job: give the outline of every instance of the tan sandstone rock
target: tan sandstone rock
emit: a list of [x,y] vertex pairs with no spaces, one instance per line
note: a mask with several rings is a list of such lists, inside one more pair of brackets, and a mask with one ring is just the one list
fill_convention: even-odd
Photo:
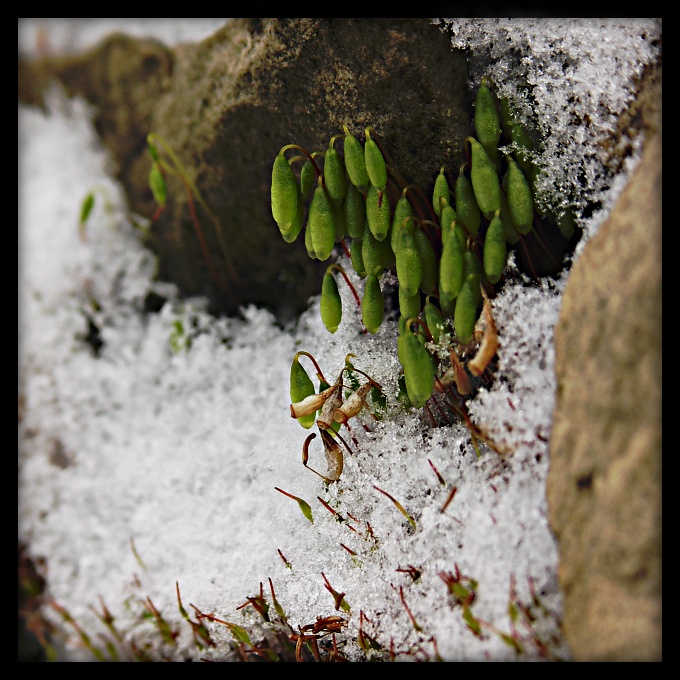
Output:
[[576,661],[652,661],[661,659],[661,298],[661,168],[660,77],[646,88],[639,100],[646,101],[643,125],[646,135],[642,158],[608,219],[588,243],[570,273],[555,334],[557,395],[551,443],[551,468],[548,480],[549,518],[561,547],[559,577],[564,595],[564,632]]

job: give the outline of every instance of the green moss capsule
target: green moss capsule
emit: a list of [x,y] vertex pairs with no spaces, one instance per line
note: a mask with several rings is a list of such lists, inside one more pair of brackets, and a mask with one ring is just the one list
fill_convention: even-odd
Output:
[[324,167],[324,181],[329,198],[333,204],[340,205],[344,199],[347,189],[347,176],[344,161],[333,145],[336,137],[333,137],[325,156]]
[[361,278],[365,278],[367,274],[363,259],[363,241],[361,237],[357,237],[352,239],[350,247],[350,253],[351,263],[354,270],[359,276]]
[[383,241],[388,235],[391,224],[391,214],[389,202],[386,195],[381,193],[375,186],[371,185],[367,190],[366,199],[366,216],[369,229],[375,238],[379,241]]
[[534,147],[533,142],[528,132],[525,127],[518,123],[511,124],[511,136],[512,142],[516,144],[518,148],[514,155],[517,163],[525,174],[528,178],[532,171],[533,163],[531,159],[531,152]]
[[430,361],[432,366],[433,374],[436,374],[439,363],[438,358],[427,349],[426,345],[429,341],[429,337],[424,327],[421,332],[417,333],[416,336],[419,342],[426,350]]
[[519,166],[512,158],[508,157],[507,182],[507,198],[509,210],[513,223],[520,234],[525,235],[529,233],[533,227],[534,209],[532,194],[530,186],[524,174]]
[[271,201],[272,215],[281,231],[288,231],[291,227],[296,218],[298,209],[297,203],[298,199],[298,182],[283,152],[281,150],[276,157],[272,168]]
[[505,174],[503,184],[503,189],[501,193],[501,206],[500,217],[505,229],[505,233],[506,241],[512,245],[516,244],[520,239],[520,235],[512,221],[507,201],[507,197],[505,191],[507,173]]
[[400,316],[398,320],[398,330],[399,336],[405,335],[407,331],[407,322],[411,320],[410,318],[406,317],[402,317]]
[[440,215],[440,221],[442,232],[442,242],[443,242],[452,226],[452,223],[458,218],[453,207],[449,202],[444,200],[442,203],[442,207]]
[[419,291],[412,295],[409,295],[405,289],[400,286],[399,289],[399,308],[401,316],[406,319],[413,317],[417,317],[421,311],[421,297]]
[[518,149],[515,155],[516,160],[527,177],[531,174],[532,161],[530,160],[531,152],[534,148],[534,143],[526,127],[518,121],[511,111],[509,103],[507,99],[503,98],[500,102],[501,125],[503,133],[508,140],[516,145]]
[[313,246],[312,239],[312,233],[308,223],[305,229],[305,234],[304,239],[305,245],[308,255],[311,259],[317,259],[317,257]]
[[437,288],[439,269],[439,260],[435,251],[427,235],[422,228],[416,228],[414,236],[414,242],[420,258],[422,273],[420,289],[423,293],[428,294],[433,293]]
[[453,318],[455,311],[456,302],[456,298],[448,298],[440,293],[439,302],[442,313],[446,318],[451,319]]
[[336,227],[334,210],[320,180],[311,201],[308,215],[307,230],[311,230],[311,243],[316,256],[319,260],[324,261],[329,257],[335,245],[336,240]]
[[89,192],[84,199],[81,205],[80,217],[79,221],[82,226],[86,223],[93,208],[94,204],[95,197],[93,192]]
[[501,125],[499,113],[497,108],[494,94],[483,79],[481,84],[478,89],[476,95],[474,113],[474,127],[477,138],[482,145],[487,149],[496,148],[499,142],[501,133]]
[[409,231],[407,226],[401,226],[398,244],[398,248],[395,253],[396,267],[396,272],[399,283],[400,289],[404,288],[404,293],[409,296],[413,296],[419,291],[422,281],[422,264],[419,253],[415,244],[415,238]]
[[154,162],[149,173],[149,186],[156,201],[159,205],[164,207],[166,205],[167,197],[167,187],[165,179],[158,163]]
[[501,161],[502,155],[499,149],[495,147],[491,148],[485,149],[491,161],[498,176],[500,176],[502,169],[502,165]]
[[320,302],[320,307],[321,317],[324,325],[330,333],[335,333],[342,319],[342,305],[337,283],[331,271],[327,270],[323,278]]
[[351,183],[349,183],[343,205],[346,226],[348,235],[353,238],[357,238],[362,237],[366,223],[366,209],[365,200],[361,192]]
[[499,101],[499,108],[501,127],[503,135],[509,140],[512,141],[512,133],[511,128],[514,121],[514,117],[510,109],[510,105],[508,99],[502,96]]
[[403,374],[398,378],[398,389],[397,400],[400,405],[405,409],[409,409],[413,407],[408,397],[406,388],[405,381]]
[[507,258],[506,239],[506,231],[500,216],[500,209],[491,221],[488,227],[483,248],[483,262],[484,270],[489,281],[494,284],[498,282],[505,268]]
[[375,334],[381,326],[384,316],[384,301],[378,277],[374,274],[367,274],[364,292],[362,300],[362,319],[367,331],[372,334]]
[[451,231],[456,234],[457,237],[461,246],[462,251],[465,252],[469,249],[470,245],[468,242],[468,236],[460,221],[457,220],[452,223],[450,230]]
[[392,266],[395,260],[391,245],[389,240],[377,241],[370,231],[366,229],[362,241],[362,255],[366,273],[380,276],[384,270]]
[[398,358],[402,366],[404,363],[402,347],[403,349],[403,343],[406,333],[406,322],[410,317],[400,315],[398,322],[398,329],[397,352]]
[[491,220],[494,215],[500,208],[500,184],[496,170],[483,145],[472,137],[468,137],[471,147],[471,182],[477,204],[487,220]]
[[300,172],[300,186],[301,192],[304,198],[308,197],[314,186],[316,178],[316,172],[313,163],[308,158],[305,163],[304,163]]
[[[398,246],[399,229],[406,219],[413,216],[413,212],[411,204],[406,195],[407,191],[405,188],[395,206],[390,234],[392,249],[396,253]],[[407,223],[411,233],[414,233],[414,222],[410,221]]]
[[280,229],[280,232],[285,242],[290,243],[294,242],[297,238],[303,227],[304,219],[304,200],[299,185],[298,188],[298,196],[296,217],[291,226],[287,230]]
[[335,242],[339,243],[344,239],[347,234],[347,230],[346,217],[344,207],[342,204],[338,204],[331,202],[331,206],[334,214],[335,232]]
[[525,175],[526,178],[530,185],[532,197],[534,200],[534,210],[542,217],[546,217],[547,213],[547,209],[540,209],[536,199],[539,193],[539,189],[538,182],[545,173],[539,166],[532,164],[530,173]]
[[435,181],[433,192],[432,204],[436,215],[438,219],[441,219],[442,209],[441,199],[444,199],[447,203],[451,203],[451,194],[449,185],[444,172],[444,166],[442,166],[438,175]]
[[456,230],[460,230],[458,224],[454,222],[454,227],[449,232],[443,244],[442,255],[439,264],[439,290],[441,298],[450,301],[456,298],[462,285],[464,274],[464,251]]
[[347,172],[350,182],[362,193],[366,190],[369,184],[369,179],[366,167],[364,149],[362,145],[356,137],[350,133],[346,125],[343,125],[345,136],[343,146],[344,159]]
[[423,311],[423,318],[426,324],[435,344],[438,344],[443,330],[445,326],[445,320],[441,310],[436,305],[430,301],[430,296],[427,296]]
[[455,210],[458,220],[462,223],[470,235],[476,236],[478,232],[481,218],[480,209],[477,203],[472,185],[465,174],[464,169],[465,165],[461,165],[456,183],[455,196]]
[[[303,366],[299,362],[298,355],[295,355],[290,370],[290,398],[292,404],[298,403],[315,392],[313,383]],[[315,422],[316,413],[315,412],[297,419],[300,424],[307,429],[312,427]]]
[[147,149],[153,161],[157,163],[160,162],[159,156],[155,144],[151,141],[150,141],[153,135],[149,134],[146,139],[147,143]]
[[464,344],[469,343],[472,337],[477,319],[477,300],[479,296],[479,278],[471,275],[466,277],[457,296],[453,320],[455,333],[459,341]]
[[372,274],[379,276],[383,273],[386,268],[384,258],[380,246],[381,242],[377,242],[369,230],[366,230],[362,242],[362,253],[365,270],[367,275]]
[[430,354],[414,333],[409,330],[407,323],[402,342],[402,362],[407,393],[411,404],[416,408],[422,408],[431,396],[434,386],[434,368]]
[[366,139],[364,149],[364,154],[366,169],[370,183],[381,193],[385,190],[387,179],[386,163],[378,145],[370,136],[370,128],[365,129]]
[[476,279],[476,283],[472,287],[477,308],[481,308],[483,300],[480,287],[480,282],[483,276],[483,264],[472,249],[465,249],[463,253],[463,267],[464,275],[463,284],[467,278],[472,277]]

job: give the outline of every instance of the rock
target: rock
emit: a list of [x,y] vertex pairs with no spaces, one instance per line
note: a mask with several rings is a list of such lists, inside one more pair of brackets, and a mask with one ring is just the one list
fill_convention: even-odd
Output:
[[551,465],[547,488],[550,523],[558,539],[560,551],[559,577],[564,596],[564,632],[576,661],[661,661],[661,298],[661,162],[660,73],[637,101],[647,101],[641,120],[646,133],[643,156],[606,222],[586,245],[570,273],[555,334],[557,395],[551,442]]
[[[114,35],[86,55],[19,65],[19,94],[22,101],[38,101],[49,77],[59,77],[70,95],[82,94],[97,107],[95,122],[117,165],[117,173],[128,194],[132,210],[150,218],[156,208],[147,184],[150,162],[146,147],[147,132],[161,134],[184,164],[218,221],[219,227],[199,205],[196,213],[219,275],[211,276],[190,217],[183,184],[171,183],[167,209],[151,230],[149,245],[159,256],[159,278],[176,282],[185,293],[208,295],[214,312],[233,313],[248,302],[271,308],[283,322],[306,307],[309,296],[319,294],[326,264],[310,261],[302,242],[285,244],[271,216],[269,189],[272,163],[281,146],[297,142],[311,152],[325,150],[332,135],[342,132],[343,123],[361,139],[366,126],[375,127],[400,174],[430,193],[441,164],[453,172],[463,160],[464,138],[471,133],[472,97],[467,85],[467,61],[463,52],[452,52],[448,36],[427,19],[233,19],[209,39],[169,50],[154,42]],[[223,294],[216,279],[227,279],[234,295]],[[220,243],[233,265],[234,275],[230,277]]]
[[[152,124],[152,114],[161,93],[169,91],[174,60],[171,51],[160,42],[147,39],[141,40],[116,32],[86,54],[42,58],[30,61],[20,61],[18,69],[18,98],[21,103],[42,106],[44,93],[55,79],[61,84],[68,96],[79,95],[93,105],[95,126],[103,142],[110,150],[115,164],[117,176],[125,183],[129,181],[129,166],[134,158],[145,151],[145,137]],[[132,199],[132,207],[141,213],[144,206]]]

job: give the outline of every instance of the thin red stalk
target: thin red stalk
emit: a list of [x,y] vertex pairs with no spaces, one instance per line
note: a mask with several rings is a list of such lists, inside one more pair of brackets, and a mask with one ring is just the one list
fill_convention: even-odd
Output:
[[189,208],[191,217],[200,245],[203,257],[213,278],[223,292],[233,300],[233,291],[219,274],[210,255],[204,236],[196,215],[193,197],[190,185],[184,180],[187,195]]
[[405,600],[403,592],[403,587],[400,585],[399,590],[400,598],[412,623],[413,626],[416,631],[422,631],[422,629],[415,619],[412,613]]
[[333,268],[338,270],[341,274],[352,292],[358,307],[361,307],[361,301],[355,288],[349,279],[346,273],[342,267],[336,263],[332,263],[328,268],[329,269]]
[[329,382],[325,378],[316,360],[310,353],[303,350],[301,350],[296,353],[295,357],[296,356],[304,355],[311,360],[316,370],[319,377],[324,383]]
[[457,487],[454,486],[451,490],[446,500],[440,509],[440,513],[444,513],[449,504],[451,503],[457,491]]
[[315,161],[312,155],[305,149],[301,146],[296,144],[290,144],[283,147],[281,151],[284,152],[290,148],[294,148],[300,151],[310,160],[313,165],[315,170],[318,178],[322,173]]

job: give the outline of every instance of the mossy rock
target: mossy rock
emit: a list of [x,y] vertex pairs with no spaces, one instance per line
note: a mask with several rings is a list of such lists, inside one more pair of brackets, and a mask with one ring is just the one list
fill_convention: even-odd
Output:
[[[132,211],[150,217],[156,208],[147,184],[150,162],[146,147],[146,134],[153,131],[167,140],[189,171],[210,208],[218,216],[236,271],[233,299],[223,295],[206,266],[189,212],[183,185],[170,182],[168,208],[151,229],[149,245],[159,256],[159,277],[175,282],[186,295],[208,295],[214,312],[236,313],[240,306],[251,303],[268,307],[284,322],[305,308],[310,295],[318,294],[325,266],[310,260],[302,243],[285,244],[271,216],[269,190],[273,159],[282,146],[297,142],[312,151],[325,149],[331,136],[341,132],[345,123],[361,139],[366,126],[374,126],[401,175],[430,193],[440,166],[457,167],[462,160],[464,138],[470,133],[472,106],[466,56],[450,47],[449,37],[427,19],[233,19],[206,40],[169,49],[157,42],[114,34],[86,54],[19,63],[19,101],[38,104],[51,77],[60,79],[69,95],[79,94],[95,105],[95,124],[116,163],[116,173],[126,190]],[[213,223],[199,206],[196,211],[209,248],[221,276],[228,276]]]

